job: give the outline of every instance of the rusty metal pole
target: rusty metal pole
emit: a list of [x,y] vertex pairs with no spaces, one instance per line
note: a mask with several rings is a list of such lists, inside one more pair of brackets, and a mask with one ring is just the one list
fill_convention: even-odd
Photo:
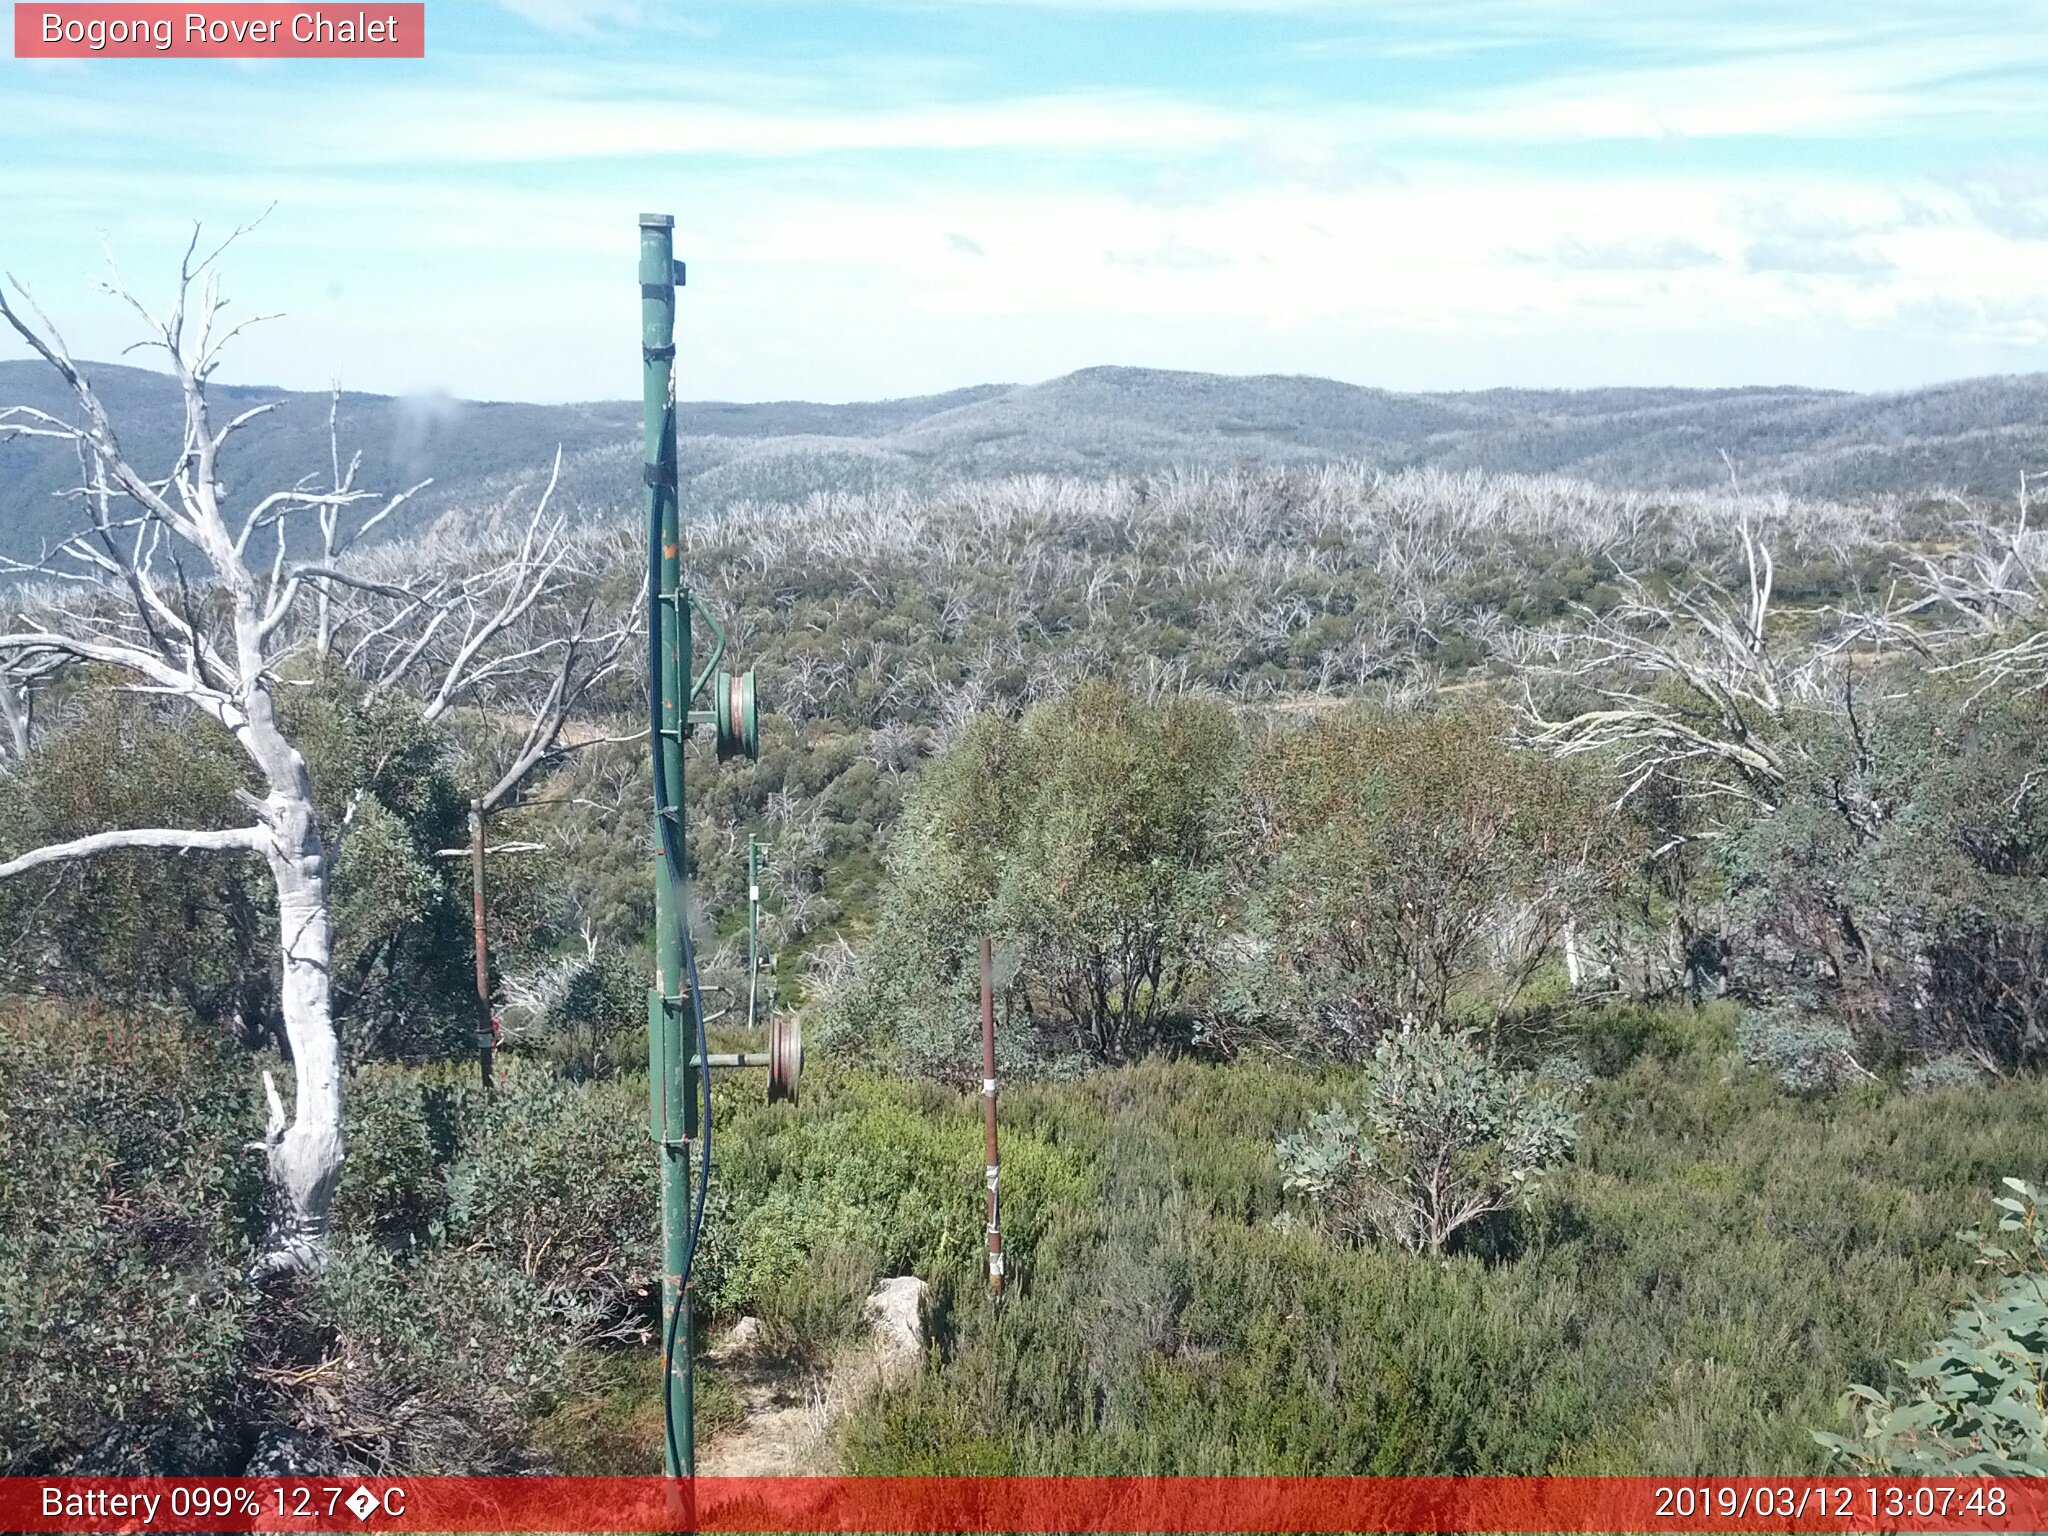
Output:
[[1004,1267],[1000,1229],[1000,1168],[997,1125],[997,1088],[994,1027],[992,937],[983,935],[980,945],[981,1015],[983,1069],[982,1093],[984,1108],[987,1205],[988,1272],[991,1295],[999,1298],[1003,1289]]
[[475,977],[480,1014],[477,1042],[481,1084],[488,1091],[494,1089],[494,1032],[491,1007],[485,910],[485,855],[483,815],[480,800],[471,799],[468,819],[472,868]]

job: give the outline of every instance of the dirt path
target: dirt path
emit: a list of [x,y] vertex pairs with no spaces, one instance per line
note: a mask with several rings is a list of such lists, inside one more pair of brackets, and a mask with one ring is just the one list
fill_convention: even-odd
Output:
[[746,1318],[707,1353],[742,1400],[746,1418],[738,1425],[714,1435],[698,1449],[697,1470],[701,1476],[822,1476],[838,1471],[832,1435],[843,1415],[872,1394],[914,1372],[923,1350],[921,1307],[925,1284],[912,1276],[883,1281],[869,1298],[865,1310],[871,1327],[868,1337],[843,1349],[826,1371],[816,1371],[767,1357],[759,1350],[759,1325]]

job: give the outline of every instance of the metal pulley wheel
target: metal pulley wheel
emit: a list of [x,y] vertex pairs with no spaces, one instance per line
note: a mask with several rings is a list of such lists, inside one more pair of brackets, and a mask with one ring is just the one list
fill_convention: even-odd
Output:
[[768,1099],[770,1103],[783,1102],[796,1103],[798,1099],[798,1083],[802,1068],[803,1052],[800,1023],[795,1016],[777,1016],[770,1021],[769,1029]]
[[759,741],[754,672],[750,670],[743,673],[715,672],[712,687],[717,757],[722,761],[742,754],[750,761],[758,759]]

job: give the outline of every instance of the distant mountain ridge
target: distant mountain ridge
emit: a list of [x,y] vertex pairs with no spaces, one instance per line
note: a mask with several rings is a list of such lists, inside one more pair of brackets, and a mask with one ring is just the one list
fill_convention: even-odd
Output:
[[[982,385],[932,396],[838,405],[806,402],[688,403],[681,408],[686,503],[707,512],[740,500],[789,501],[823,490],[925,489],[951,480],[1023,473],[1106,475],[1187,467],[1361,459],[1390,468],[1421,466],[1568,475],[1639,492],[1726,484],[1732,466],[1746,486],[1836,498],[1949,489],[1976,495],[2010,495],[2022,469],[2048,468],[2048,374],[1981,378],[1881,396],[1801,388],[1528,390],[1403,394],[1305,376],[1231,376],[1098,366],[1035,385]],[[362,484],[388,491],[432,475],[435,483],[391,530],[414,529],[439,516],[474,516],[542,480],[557,444],[565,453],[561,505],[587,517],[629,510],[639,498],[638,401],[545,405],[346,394],[338,405],[342,453],[363,452]],[[283,407],[247,430],[228,466],[231,496],[329,474],[328,394],[217,385],[222,416],[271,399]],[[75,510],[57,496],[76,474],[64,445],[32,440],[0,445],[0,553],[24,559],[74,525]],[[87,365],[133,457],[147,472],[161,472],[178,446],[182,417],[170,379],[141,369]],[[0,362],[0,405],[27,404],[68,416],[68,403],[48,368],[29,362]]]

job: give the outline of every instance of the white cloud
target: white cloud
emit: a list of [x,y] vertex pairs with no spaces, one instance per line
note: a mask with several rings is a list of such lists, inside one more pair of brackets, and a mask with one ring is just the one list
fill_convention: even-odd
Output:
[[[878,85],[851,60],[792,75],[757,56],[665,60],[658,95],[614,51],[527,62],[465,60],[428,80],[382,73],[318,94],[283,76],[233,82],[170,73],[112,94],[23,70],[0,97],[0,140],[44,147],[0,162],[8,262],[39,278],[61,316],[86,306],[98,227],[108,225],[137,279],[195,211],[229,222],[281,195],[284,205],[237,265],[250,303],[289,308],[291,325],[252,339],[239,376],[557,399],[630,393],[630,229],[640,208],[673,208],[693,281],[685,307],[694,391],[733,396],[872,397],[1113,360],[1246,371],[1320,371],[1391,386],[1772,380],[1899,384],[1979,368],[2048,366],[2048,174],[2025,160],[1937,177],[1919,172],[1951,144],[2032,143],[2044,37],[1947,16],[1936,33],[1884,0],[1852,30],[1751,10],[1738,20],[1673,9],[1344,0],[1345,20],[1398,17],[1411,31],[1495,38],[1593,32],[1617,47],[1509,84],[1425,88],[1426,70],[1332,95],[1091,87],[972,97],[972,78],[905,55]],[[533,23],[571,33],[630,21],[638,6],[501,0]],[[80,323],[78,345],[108,355],[127,335],[119,311]],[[1690,38],[1699,45],[1679,62],[1642,62]],[[134,158],[140,144],[180,167],[170,175]]]
[[1516,253],[1516,259],[1540,264],[1547,262],[1570,269],[1628,271],[1678,271],[1715,265],[1721,258],[1714,251],[1687,239],[1669,238],[1658,240],[1627,239],[1591,244],[1575,237],[1544,253]]
[[[780,179],[745,170],[671,181],[666,196],[629,170],[595,171],[547,199],[544,223],[519,185],[483,179],[409,185],[355,170],[307,177],[230,267],[234,297],[290,316],[243,349],[235,376],[318,386],[337,371],[350,386],[520,398],[591,398],[631,393],[631,229],[640,206],[673,208],[693,279],[684,304],[692,392],[701,396],[854,398],[1045,375],[1096,361],[1255,372],[1317,371],[1391,387],[1774,381],[1899,385],[1983,369],[2048,366],[2048,270],[2033,244],[2006,238],[1953,189],[1806,173],[1610,177],[1494,172],[1452,162],[1415,162],[1406,180],[1348,189],[1278,183],[1219,189],[1199,203],[1161,204],[1055,182],[1022,188],[958,177],[850,176],[791,195]],[[112,233],[129,273],[147,288],[193,197],[234,215],[264,190],[235,176],[167,191],[139,173],[52,225],[29,276],[84,350],[105,357],[131,337],[124,315],[90,296],[91,224],[109,204],[130,208]],[[0,166],[0,202],[45,207],[56,171]],[[1773,210],[1795,210],[1800,226],[1835,236],[1773,229]]]
[[645,8],[638,0],[495,0],[500,7],[538,27],[557,34],[589,34],[603,27],[621,27],[639,24]]
[[1821,274],[1871,278],[1894,271],[1893,263],[1868,246],[1840,240],[1788,238],[1756,242],[1744,252],[1743,262],[1750,272],[1781,272],[1812,275]]

